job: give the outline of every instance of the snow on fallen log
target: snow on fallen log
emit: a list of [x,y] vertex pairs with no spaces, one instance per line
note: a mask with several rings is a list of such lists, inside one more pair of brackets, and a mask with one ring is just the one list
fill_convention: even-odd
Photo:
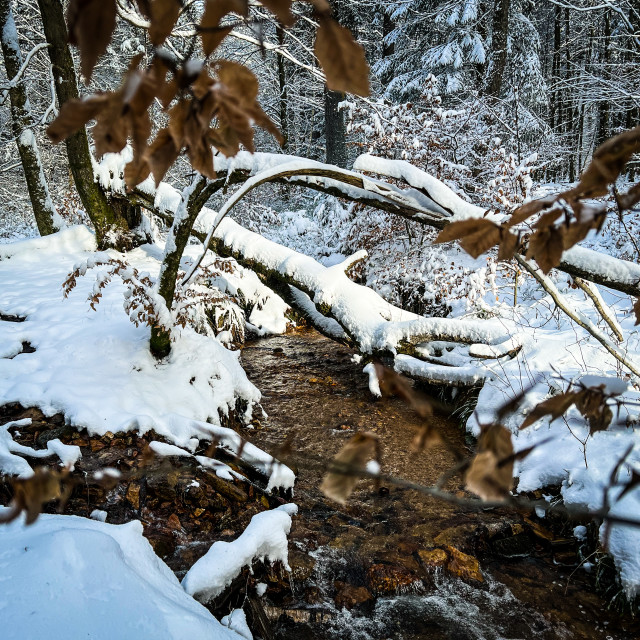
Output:
[[462,366],[458,367],[432,364],[407,355],[399,354],[394,361],[394,368],[397,372],[413,378],[428,382],[432,384],[452,386],[470,386],[481,385],[487,378],[491,377],[491,370],[473,365]]
[[403,160],[391,160],[367,154],[363,154],[356,159],[353,166],[353,170],[374,173],[401,180],[423,193],[433,202],[447,213],[450,221],[485,217],[487,210],[464,200],[451,189],[438,179]]
[[288,543],[287,536],[291,530],[292,518],[297,512],[297,506],[293,504],[287,504],[255,515],[243,533],[233,542],[216,541],[206,554],[195,563],[183,578],[182,585],[185,591],[201,602],[205,603],[209,602],[222,593],[245,566],[251,567],[254,560],[276,562],[282,562],[286,570],[290,570],[288,563]]

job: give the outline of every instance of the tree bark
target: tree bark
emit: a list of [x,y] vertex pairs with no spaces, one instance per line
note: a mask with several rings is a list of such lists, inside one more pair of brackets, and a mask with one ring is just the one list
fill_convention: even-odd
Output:
[[[126,218],[129,213],[134,214],[124,203],[121,209],[122,216],[111,205],[106,195],[94,179],[92,161],[86,131],[84,127],[65,140],[69,164],[80,199],[95,228],[98,247],[114,246],[121,249],[129,248],[132,242],[127,233],[130,227]],[[38,0],[54,76],[56,94],[60,105],[79,96],[75,69],[70,50],[67,44],[68,37],[61,0]]]
[[[207,183],[207,178],[200,176],[182,193],[182,199],[167,238],[165,252],[158,279],[158,293],[164,298],[167,308],[171,310],[174,298],[178,272],[182,256],[196,219],[205,202],[200,197]],[[159,327],[153,327],[151,331],[150,348],[153,355],[159,358],[167,356],[171,349],[171,340],[170,329]]]
[[511,0],[495,0],[492,24],[491,59],[486,88],[486,94],[495,97],[499,97],[502,87],[503,78],[507,60],[507,48],[510,23],[509,19]]
[[[280,131],[283,139],[282,146],[283,151],[287,152],[289,145],[289,137],[287,112],[288,108],[288,92],[284,56],[276,54],[279,89],[279,103]],[[279,47],[283,47],[284,43],[284,30],[282,26],[278,25],[276,29]]]
[[335,165],[346,169],[347,162],[346,139],[346,126],[345,122],[344,111],[338,108],[339,103],[345,99],[345,94],[325,89],[324,101],[325,107],[325,129],[326,151],[326,163]]
[[9,0],[0,0],[0,23],[1,43],[6,72],[9,82],[17,77],[15,85],[10,85],[9,92],[11,105],[12,127],[19,153],[30,199],[39,232],[42,236],[52,234],[61,227],[61,221],[51,199],[32,126],[32,117],[25,78],[17,78],[23,64],[16,28]]

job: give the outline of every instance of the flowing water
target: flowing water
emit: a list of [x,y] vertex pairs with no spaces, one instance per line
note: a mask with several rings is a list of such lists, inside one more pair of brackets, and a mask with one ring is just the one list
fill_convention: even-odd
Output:
[[[267,414],[242,434],[258,446],[290,459],[298,474],[294,500],[301,508],[291,533],[291,584],[286,594],[269,602],[266,610],[280,638],[421,639],[563,638],[629,640],[640,638],[640,628],[633,618],[614,613],[594,591],[592,579],[578,565],[575,540],[547,531],[545,523],[503,510],[477,511],[469,507],[445,503],[415,491],[392,486],[374,488],[372,481],[362,481],[345,507],[326,500],[319,491],[323,465],[358,431],[373,431],[381,439],[383,472],[427,485],[433,484],[455,461],[451,449],[463,454],[469,452],[465,434],[455,419],[445,416],[431,419],[450,448],[440,446],[420,454],[411,454],[411,442],[421,422],[411,409],[396,399],[373,400],[366,379],[350,351],[310,330],[247,343],[241,357],[250,379],[263,391],[263,406]],[[459,478],[448,482],[445,488],[462,496]],[[449,564],[441,567],[444,553],[433,549],[447,549]],[[455,553],[460,552],[459,563],[450,562]]]

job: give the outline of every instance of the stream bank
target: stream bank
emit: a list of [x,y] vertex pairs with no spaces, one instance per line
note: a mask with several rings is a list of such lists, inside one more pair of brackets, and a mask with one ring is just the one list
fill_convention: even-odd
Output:
[[[361,366],[354,363],[352,352],[311,330],[249,342],[243,350],[242,361],[249,376],[263,393],[262,405],[267,415],[242,433],[251,442],[277,455],[285,441],[298,475],[294,499],[300,508],[291,533],[292,572],[290,593],[274,597],[275,591],[267,591],[267,610],[279,638],[287,638],[479,638],[558,638],[631,640],[640,637],[640,625],[632,618],[607,609],[608,603],[596,594],[592,577],[580,568],[577,540],[567,534],[577,523],[570,523],[561,530],[536,517],[495,509],[478,512],[468,507],[450,504],[411,490],[390,486],[375,490],[372,482],[361,481],[345,507],[329,501],[318,491],[323,472],[317,460],[327,461],[358,431],[373,431],[381,439],[383,472],[429,486],[455,462],[451,451],[439,446],[420,454],[411,454],[411,442],[421,423],[417,415],[399,399],[373,399]],[[432,418],[440,434],[461,454],[468,454],[465,434],[453,418],[444,416]],[[463,496],[458,478],[444,487]]]
[[[592,576],[576,568],[580,563],[575,540],[542,520],[497,509],[480,511],[445,503],[412,490],[362,481],[345,507],[328,501],[319,491],[324,465],[357,431],[374,431],[381,440],[384,472],[430,486],[455,460],[450,450],[440,446],[418,455],[409,452],[420,419],[398,399],[373,400],[365,377],[350,351],[310,330],[249,342],[241,356],[249,377],[261,389],[266,416],[257,415],[251,426],[238,429],[244,438],[279,456],[289,450],[298,475],[293,499],[300,507],[290,535],[290,575],[279,566],[254,565],[252,574],[246,569],[210,608],[219,618],[238,606],[244,606],[255,637],[303,640],[307,638],[369,640],[388,638],[444,640],[510,638],[638,640],[640,627],[632,617],[615,614],[595,592]],[[138,519],[154,549],[179,577],[218,540],[232,541],[244,530],[253,515],[292,498],[264,493],[265,481],[231,458],[224,462],[248,478],[225,481],[187,456],[147,460],[148,443],[159,439],[156,434],[111,433],[96,438],[66,423],[63,414],[46,417],[37,409],[10,405],[0,408],[0,424],[30,418],[31,424],[10,429],[15,442],[41,450],[53,437],[82,448],[63,513],[89,517],[96,508],[114,525]],[[468,453],[465,435],[455,420],[443,415],[432,420],[455,452]],[[115,487],[102,487],[86,480],[105,467],[117,468],[122,475]],[[13,494],[6,478],[0,482],[0,502],[8,504]],[[456,478],[445,486],[453,493],[462,491]],[[260,583],[266,587],[263,598],[255,597]],[[212,454],[206,442],[197,454]]]

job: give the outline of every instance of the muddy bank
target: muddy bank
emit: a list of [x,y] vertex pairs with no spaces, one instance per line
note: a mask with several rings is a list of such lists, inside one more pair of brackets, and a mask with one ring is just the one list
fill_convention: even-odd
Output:
[[[345,507],[327,501],[318,490],[322,475],[322,461],[332,457],[357,430],[373,431],[381,438],[384,472],[430,486],[455,462],[447,447],[438,447],[421,454],[412,454],[410,445],[421,420],[403,402],[393,399],[373,400],[366,379],[348,350],[311,331],[252,342],[243,349],[242,361],[250,377],[263,393],[263,406],[268,415],[243,434],[255,444],[277,454],[285,443],[298,474],[294,501],[301,507],[291,535],[295,559],[305,567],[292,575],[292,593],[282,600],[268,601],[268,611],[280,637],[427,638],[519,637],[562,638],[640,638],[640,628],[633,618],[616,615],[595,592],[594,578],[581,569],[577,542],[566,534],[574,525],[560,527],[527,514],[516,514],[502,510],[477,511],[443,502],[417,492],[391,486],[376,491],[371,482],[363,481]],[[468,452],[464,433],[454,419],[444,416],[433,418],[441,435],[463,455]],[[447,490],[464,495],[458,479],[446,484]]]

